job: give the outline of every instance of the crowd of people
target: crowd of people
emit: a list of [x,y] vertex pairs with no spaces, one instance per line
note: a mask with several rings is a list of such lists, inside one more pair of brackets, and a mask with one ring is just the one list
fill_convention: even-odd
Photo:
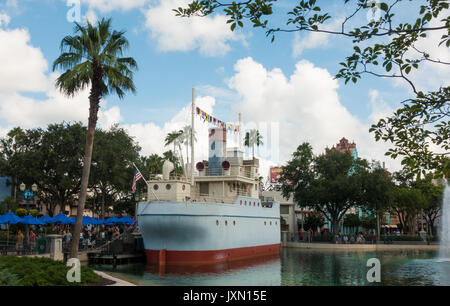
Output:
[[[63,248],[69,248],[72,241],[72,225],[55,224],[50,226],[30,225],[27,232],[20,228],[11,230],[8,234],[9,239],[4,238],[4,251],[11,252],[12,250],[9,246],[15,248],[16,254],[22,254],[36,251],[36,243],[40,238],[44,238],[49,234],[58,234],[63,236]],[[95,248],[115,239],[119,239],[124,232],[132,233],[135,229],[135,224],[130,226],[124,225],[92,225],[84,226],[80,234],[80,249]],[[9,243],[6,243],[8,239]]]
[[[364,233],[362,232],[357,232],[353,234],[343,234],[340,232],[335,235],[335,244],[363,244],[367,242],[375,243],[377,237],[372,232],[368,231]],[[316,240],[324,241],[321,238],[322,235],[332,235],[328,231],[314,232],[311,228],[305,231],[300,229],[298,231],[298,240],[302,242],[312,243],[315,239]],[[295,241],[294,237],[292,237],[291,241]]]
[[[132,233],[135,229],[135,225],[128,226],[124,225],[104,226],[97,226],[89,225],[83,227],[80,233],[80,249],[85,249],[94,248],[103,245],[112,240],[120,239],[124,232]],[[63,248],[66,248],[70,246],[72,242],[72,235],[71,230],[65,230],[60,234],[63,235]]]

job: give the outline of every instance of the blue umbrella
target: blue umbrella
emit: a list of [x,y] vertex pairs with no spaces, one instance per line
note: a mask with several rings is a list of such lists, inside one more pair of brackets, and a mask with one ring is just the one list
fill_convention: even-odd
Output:
[[135,221],[134,219],[128,216],[125,216],[121,218],[120,217],[119,221],[124,224],[127,225],[132,225]]
[[43,223],[47,224],[53,223],[53,218],[50,217],[46,215],[38,219],[39,220],[42,222],[45,222]]
[[101,225],[103,224],[103,220],[102,220],[98,218],[92,218],[93,224],[97,225]]
[[52,218],[53,223],[70,224],[71,220],[70,218],[65,215],[61,213],[56,216]]
[[11,212],[8,212],[1,216],[2,217],[1,222],[2,220],[2,224],[16,224],[18,223],[23,219],[19,217],[18,216]]
[[2,224],[8,224],[7,241],[7,245],[9,245],[9,224],[15,224],[19,223],[22,219],[11,212],[8,212],[1,216],[1,220],[0,220]]
[[44,225],[45,223],[34,217],[30,215],[28,215],[23,218],[22,219],[19,223],[21,224],[36,225]]
[[104,223],[103,222],[101,219],[89,217],[89,216],[84,217],[88,220],[89,220],[90,224],[96,225],[100,225]]
[[[90,220],[91,218],[87,216],[83,216],[82,221],[82,225],[84,226],[93,224],[92,220]],[[70,218],[70,222],[66,224],[70,224],[75,225],[76,221],[76,217],[72,217],[74,218]]]
[[119,219],[116,217],[114,216],[109,218],[103,222],[106,225],[114,225],[120,223],[121,223]]

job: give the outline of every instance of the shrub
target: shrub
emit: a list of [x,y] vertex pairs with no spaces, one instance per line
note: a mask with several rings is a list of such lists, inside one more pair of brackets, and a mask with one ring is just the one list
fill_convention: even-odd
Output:
[[19,277],[15,274],[11,273],[8,269],[2,269],[4,270],[0,270],[0,286],[21,286]]
[[423,240],[420,236],[416,235],[403,235],[399,236],[394,235],[390,236],[380,236],[380,239],[383,240],[391,239],[393,241],[423,241]]
[[27,210],[22,208],[20,208],[16,210],[15,213],[17,216],[22,217],[26,216],[27,214]]
[[4,257],[0,257],[0,272],[5,271],[17,276],[19,280],[19,284],[25,286],[77,286],[89,283],[95,283],[99,281],[99,277],[94,273],[92,269],[86,266],[81,266],[81,283],[69,283],[66,278],[67,273],[70,267],[67,267],[65,263],[52,260],[48,258],[39,258],[6,256]]
[[313,236],[312,241],[315,242],[332,242],[333,238],[333,234],[329,233],[322,233],[316,236]]

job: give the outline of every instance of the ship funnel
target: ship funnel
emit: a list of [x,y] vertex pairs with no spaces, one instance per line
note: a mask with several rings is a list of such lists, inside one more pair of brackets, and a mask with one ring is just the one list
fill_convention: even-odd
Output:
[[226,149],[227,135],[226,129],[222,128],[209,128],[209,155],[208,166],[211,176],[222,175],[222,169],[221,165],[224,160],[225,162],[226,156]]
[[174,170],[174,166],[173,163],[168,160],[166,160],[163,165],[163,179],[165,180],[169,180],[170,178],[170,172]]

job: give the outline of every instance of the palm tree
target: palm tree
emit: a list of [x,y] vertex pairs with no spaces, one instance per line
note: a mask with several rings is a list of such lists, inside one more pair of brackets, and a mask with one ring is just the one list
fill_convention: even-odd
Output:
[[181,146],[183,134],[183,130],[177,130],[179,131],[174,131],[168,134],[165,139],[165,146],[172,144],[174,145],[174,149],[173,151],[175,155],[176,150],[177,146],[180,154],[181,165],[184,173],[186,174],[186,172],[183,158],[182,153]]
[[[186,164],[189,165],[189,146],[192,145],[191,143],[192,127],[189,125],[185,126],[184,126],[182,132],[183,130],[182,136],[181,134],[180,139],[181,143],[184,143],[186,147],[186,160],[187,158]],[[194,141],[195,143],[197,140],[195,134],[195,130],[193,135]]]
[[259,131],[255,129],[248,131],[245,136],[244,145],[248,147],[252,147],[252,152],[253,158],[253,160],[255,156],[254,153],[254,149],[255,143],[258,148],[261,145],[263,145],[262,138],[263,138]]
[[78,202],[77,217],[73,233],[71,253],[72,258],[76,258],[78,254],[78,246],[81,228],[81,222],[83,214],[87,191],[91,162],[95,129],[97,124],[100,99],[111,93],[116,93],[121,100],[127,91],[136,92],[133,80],[133,70],[137,70],[137,65],[134,59],[130,57],[122,57],[123,51],[128,48],[129,44],[122,31],[111,31],[111,19],[105,20],[104,18],[95,25],[88,22],[86,26],[75,23],[74,36],[66,36],[61,43],[61,54],[53,64],[53,72],[57,67],[66,71],[56,79],[56,87],[64,94],[71,97],[80,91],[90,87],[89,100],[90,104],[87,135],[86,139],[80,195]]

